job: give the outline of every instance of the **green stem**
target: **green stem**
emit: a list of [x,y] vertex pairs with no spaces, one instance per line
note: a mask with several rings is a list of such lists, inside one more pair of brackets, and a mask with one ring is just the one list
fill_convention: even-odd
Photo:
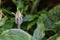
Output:
[[20,29],[20,24],[18,24],[18,29]]

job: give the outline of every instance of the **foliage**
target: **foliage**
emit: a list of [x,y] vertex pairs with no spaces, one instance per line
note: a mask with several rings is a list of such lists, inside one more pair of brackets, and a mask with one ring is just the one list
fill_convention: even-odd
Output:
[[[21,13],[21,15],[23,15],[23,17],[21,17],[19,16],[19,18],[17,20],[21,18],[23,19],[23,23],[19,25],[17,24],[19,21],[16,23],[16,20],[14,19],[15,18],[15,13],[11,12],[7,9],[6,8],[3,8],[1,9],[2,11],[0,13],[2,12],[2,15],[3,17],[0,17],[1,19],[0,19],[0,40],[60,40],[60,5],[55,6],[55,7],[48,11],[44,9],[39,12],[36,11],[36,13],[34,12],[34,13],[32,13],[30,12],[31,10],[29,10],[29,7],[33,7],[31,6],[32,4],[30,2],[33,2],[34,3],[34,0],[33,1],[31,0],[31,1],[28,0],[25,1],[25,0],[18,0],[17,2],[16,0],[13,0],[14,3],[14,2]],[[53,32],[52,33],[54,32],[56,34],[52,35],[47,38],[47,36],[46,35],[50,35],[50,33],[46,33],[46,31],[48,32],[49,31],[51,32],[51,29]],[[18,27],[22,27],[18,29]],[[31,32],[33,35],[31,35]],[[27,3],[29,3],[27,4]],[[22,22],[20,21],[20,22]],[[18,11],[18,10],[17,10]],[[35,14],[34,13],[35,13]],[[0,14],[1,15],[1,14]],[[20,15],[20,14],[19,14]],[[18,16],[18,15],[17,15]]]

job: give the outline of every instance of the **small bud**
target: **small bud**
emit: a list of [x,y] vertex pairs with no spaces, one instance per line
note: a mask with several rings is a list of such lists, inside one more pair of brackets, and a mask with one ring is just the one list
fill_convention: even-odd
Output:
[[19,9],[18,8],[15,16],[16,23],[20,25],[23,23],[23,17]]

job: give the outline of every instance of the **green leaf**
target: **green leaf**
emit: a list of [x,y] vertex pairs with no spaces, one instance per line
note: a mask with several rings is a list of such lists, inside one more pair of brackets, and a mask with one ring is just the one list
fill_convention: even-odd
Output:
[[14,24],[15,20],[14,18],[9,18],[11,19],[7,20],[3,26],[5,29],[8,29],[12,28],[13,24]]
[[28,30],[37,22],[35,21],[32,22],[27,25],[27,30]]
[[19,8],[21,12],[21,9],[25,9],[24,8],[24,1],[22,0],[11,0],[16,4],[17,8]]
[[60,25],[60,21],[54,23],[57,25]]
[[54,28],[54,23],[50,20],[46,14],[41,14],[40,18],[39,16],[39,20],[41,23],[42,21],[46,29],[49,29]]
[[34,32],[32,40],[36,40],[34,39],[39,40],[41,40],[45,35],[45,31],[44,33],[45,29],[43,22],[40,22],[40,20],[38,18],[37,27]]
[[3,26],[1,29],[0,27],[0,35],[4,30]]
[[59,40],[60,40],[60,36],[56,39]]
[[2,20],[0,22],[0,26],[3,26],[5,23],[7,19],[7,17],[6,17],[2,18]]
[[26,15],[24,18],[24,22],[29,21],[30,21],[34,20],[36,16],[32,15]]
[[0,38],[0,40],[1,40],[1,39]]
[[60,30],[60,21],[58,21],[56,22],[55,23],[54,31],[55,29],[58,33]]
[[4,40],[30,40],[31,39],[31,35],[24,31],[20,29],[12,29],[4,31],[1,35],[1,39]]
[[48,15],[50,19],[54,22],[59,20],[60,18],[60,5],[57,5],[57,6],[53,8],[50,10],[49,9]]
[[0,39],[1,40],[1,36]]
[[59,40],[60,39],[60,35],[58,34],[53,35],[55,36],[48,37],[50,38],[46,40]]
[[17,5],[16,3],[17,7],[18,8],[22,8],[24,5],[22,0],[18,0],[16,1]]

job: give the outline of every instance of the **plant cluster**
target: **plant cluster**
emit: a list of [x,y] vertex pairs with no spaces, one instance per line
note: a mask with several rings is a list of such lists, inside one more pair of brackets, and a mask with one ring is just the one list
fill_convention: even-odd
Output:
[[[38,11],[36,11],[36,9],[35,9],[37,7],[37,3],[38,1],[35,2],[35,0],[17,0],[17,1],[16,0],[13,0],[13,1],[16,5],[17,8],[16,9],[18,10],[16,12],[12,12],[8,10],[10,9],[10,7],[7,8],[2,8],[0,9],[0,40],[60,40],[60,5],[58,5],[54,7],[48,11],[46,9],[44,9],[38,12]],[[34,6],[32,7],[32,6]],[[33,5],[32,5],[33,4]]]

